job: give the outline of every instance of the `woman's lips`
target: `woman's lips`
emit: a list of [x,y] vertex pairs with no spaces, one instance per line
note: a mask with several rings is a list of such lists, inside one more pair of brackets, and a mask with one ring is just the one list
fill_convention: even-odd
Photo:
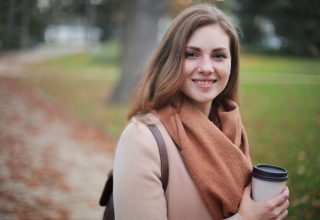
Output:
[[203,88],[207,88],[212,86],[217,80],[215,79],[192,79],[193,82],[199,86]]

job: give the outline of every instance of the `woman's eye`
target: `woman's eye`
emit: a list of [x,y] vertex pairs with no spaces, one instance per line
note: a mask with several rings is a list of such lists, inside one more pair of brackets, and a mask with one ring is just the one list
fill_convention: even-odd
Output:
[[224,54],[215,54],[214,53],[213,58],[223,60],[221,59],[225,59],[228,57]]
[[185,57],[188,58],[193,58],[197,56],[196,52],[192,51],[186,51],[185,53]]

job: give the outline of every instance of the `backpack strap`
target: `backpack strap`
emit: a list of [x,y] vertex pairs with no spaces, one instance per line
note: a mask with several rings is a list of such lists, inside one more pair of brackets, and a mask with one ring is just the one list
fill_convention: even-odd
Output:
[[[147,125],[147,126],[153,135],[156,140],[159,151],[160,156],[161,176],[160,180],[161,180],[163,190],[166,191],[166,190],[168,183],[169,170],[168,163],[168,157],[165,142],[162,135],[160,131],[156,125]],[[105,215],[109,216],[112,215],[114,216],[113,197],[113,174],[112,170],[108,173],[108,178],[103,191],[99,202],[100,206],[107,206],[107,207],[105,211]],[[112,219],[110,218],[103,218],[106,219]]]
[[147,125],[148,129],[149,128],[156,140],[158,145],[160,157],[161,167],[161,180],[163,189],[165,192],[168,184],[169,169],[168,168],[168,156],[166,147],[165,142],[162,135],[160,131],[156,125],[152,124],[153,125]]

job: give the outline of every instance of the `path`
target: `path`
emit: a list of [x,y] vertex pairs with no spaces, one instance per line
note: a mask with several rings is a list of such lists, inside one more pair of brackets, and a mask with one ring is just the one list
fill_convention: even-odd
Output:
[[49,59],[55,57],[63,56],[65,55],[80,52],[85,50],[81,47],[75,47],[69,46],[65,47],[59,46],[61,47],[55,46],[57,47],[51,46],[53,47],[44,46],[40,46],[35,48],[18,51],[8,52],[4,54],[0,54],[0,76],[11,76],[9,77],[24,75],[24,68],[29,65]]
[[[15,72],[18,68],[22,74],[24,68],[15,55],[15,66],[10,74],[10,68],[2,69],[0,76],[0,207],[0,220],[41,220],[45,219],[66,220],[72,219],[79,220],[101,219],[103,209],[98,206],[98,200],[108,171],[112,165],[112,160],[114,140],[97,130],[84,124],[76,119],[58,111],[55,107],[46,103],[29,89],[19,84],[15,79]],[[7,63],[12,63],[12,59],[6,59]]]

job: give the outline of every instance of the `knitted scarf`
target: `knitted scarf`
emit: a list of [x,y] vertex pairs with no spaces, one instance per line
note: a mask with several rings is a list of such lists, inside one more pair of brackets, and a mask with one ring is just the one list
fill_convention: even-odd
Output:
[[168,106],[158,111],[157,114],[167,130],[169,134],[180,150],[186,163],[187,168],[196,186],[198,191],[213,219],[221,219],[229,217],[238,212],[244,188],[248,183],[252,165],[249,154],[249,148],[246,134],[240,118],[239,108],[236,103],[230,103],[232,109],[225,112],[222,108],[218,109],[218,115],[221,122],[221,130],[213,123],[196,107],[189,101],[185,100],[179,107]]

